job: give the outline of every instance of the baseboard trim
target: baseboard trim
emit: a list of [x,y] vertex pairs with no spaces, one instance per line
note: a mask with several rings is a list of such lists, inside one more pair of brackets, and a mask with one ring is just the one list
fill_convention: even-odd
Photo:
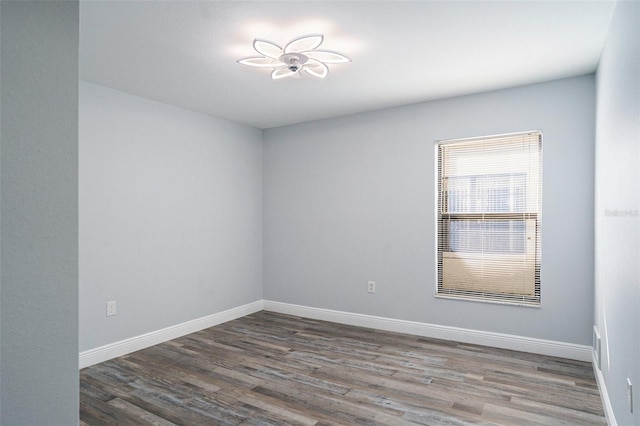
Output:
[[263,310],[263,300],[254,302],[209,315],[145,334],[137,336],[89,350],[80,352],[79,357],[79,367],[83,368],[121,356],[158,344],[173,339],[223,323]]
[[[261,300],[148,333],[81,352],[79,356],[79,367],[83,368],[143,349],[173,339],[263,310],[345,324],[434,338],[495,347],[590,362],[593,362],[593,351],[589,346],[497,333],[410,321],[305,306],[265,300]],[[610,424],[616,425],[600,371],[596,370],[598,383],[601,387],[603,399]]]
[[422,336],[427,337],[495,347],[589,362],[592,362],[592,350],[590,346],[539,339],[520,336],[453,327],[410,321],[325,309],[265,300],[263,304],[264,310],[344,324]]
[[597,366],[597,357],[594,351],[593,355],[593,366],[594,372],[596,379],[597,385],[600,392],[601,398],[603,405],[607,422],[609,426],[618,426],[611,404],[602,372]]

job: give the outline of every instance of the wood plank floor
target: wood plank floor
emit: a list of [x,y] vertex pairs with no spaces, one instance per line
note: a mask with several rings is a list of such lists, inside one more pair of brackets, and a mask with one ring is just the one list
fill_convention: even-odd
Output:
[[342,325],[263,311],[81,370],[80,375],[80,425],[136,425],[141,424],[164,425],[336,425],[396,425],[407,424],[440,425],[492,424],[505,425],[602,425],[606,423],[592,368],[589,363]]

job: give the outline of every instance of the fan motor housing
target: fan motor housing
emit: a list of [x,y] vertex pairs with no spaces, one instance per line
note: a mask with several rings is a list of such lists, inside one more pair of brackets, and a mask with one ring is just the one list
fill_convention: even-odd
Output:
[[295,72],[299,71],[308,60],[308,58],[306,55],[298,53],[288,53],[279,57],[279,60],[286,64],[287,67],[290,71]]

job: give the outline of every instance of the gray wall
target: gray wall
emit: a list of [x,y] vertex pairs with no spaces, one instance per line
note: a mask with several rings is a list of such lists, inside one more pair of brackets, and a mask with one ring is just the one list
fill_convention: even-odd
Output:
[[[79,190],[80,268],[80,351],[86,350],[218,312],[262,299],[262,132],[256,129],[162,104],[81,81],[80,88],[80,186]],[[117,315],[106,318],[105,303],[112,300],[117,302]]]
[[1,410],[0,423],[7,425],[70,425],[78,422],[78,197],[78,141],[78,3],[73,1],[49,2],[2,2],[0,3],[1,75],[0,81],[2,124],[1,132],[0,191],[1,220],[0,225],[0,253],[1,323],[0,342]]
[[[593,220],[595,79],[593,75],[547,83],[266,130],[264,136],[264,299],[323,308],[581,344],[590,344],[593,315]],[[542,263],[542,305],[540,309],[435,298],[434,145],[435,140],[507,133],[541,128],[544,133]],[[377,282],[377,292],[373,295],[366,292],[367,279]]]
[[[618,425],[640,425],[640,2],[619,2],[616,6],[606,44],[597,73],[597,81],[596,190],[595,212],[596,216],[596,308],[595,323],[602,336],[602,373]],[[634,415],[630,413],[627,405],[626,378],[631,378],[634,388]]]

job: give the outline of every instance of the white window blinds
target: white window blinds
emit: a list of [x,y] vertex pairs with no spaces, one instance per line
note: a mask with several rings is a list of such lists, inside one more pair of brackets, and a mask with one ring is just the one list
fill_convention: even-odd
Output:
[[515,134],[460,140],[436,142],[437,158],[437,295],[444,296],[533,304],[540,304],[541,154],[542,132],[528,132]]

